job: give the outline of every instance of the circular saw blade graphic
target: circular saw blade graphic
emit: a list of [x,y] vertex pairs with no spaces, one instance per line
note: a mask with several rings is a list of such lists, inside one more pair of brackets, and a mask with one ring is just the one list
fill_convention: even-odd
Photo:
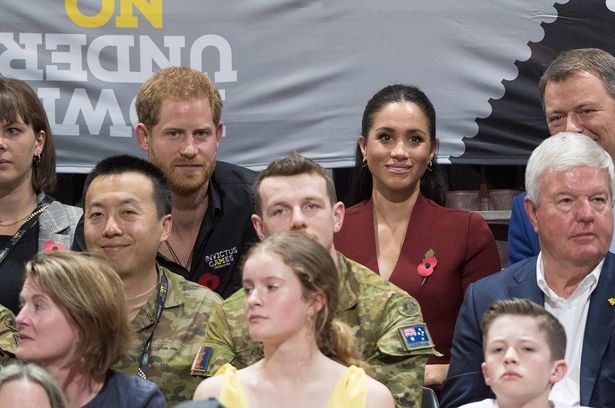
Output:
[[541,41],[527,43],[532,53],[528,60],[514,62],[519,72],[515,79],[502,81],[505,90],[502,98],[489,100],[492,107],[491,114],[484,118],[477,118],[478,131],[475,137],[463,139],[466,147],[464,154],[458,157],[451,157],[451,163],[524,165],[532,151],[548,134],[545,120],[539,97],[538,81],[543,72],[559,53],[566,50],[591,47],[603,49],[615,55],[615,11],[615,1],[573,0],[563,4],[556,4],[557,17],[554,21],[541,23],[545,34]]

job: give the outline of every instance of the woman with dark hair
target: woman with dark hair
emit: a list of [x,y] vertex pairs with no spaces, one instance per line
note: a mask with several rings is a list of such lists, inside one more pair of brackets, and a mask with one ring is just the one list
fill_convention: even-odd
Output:
[[250,337],[264,344],[264,358],[256,363],[238,371],[228,364],[222,367],[217,375],[202,382],[195,392],[195,399],[217,398],[228,408],[245,408],[251,406],[336,407],[394,407],[394,402],[391,393],[384,385],[368,377],[362,368],[363,364],[350,327],[332,317],[337,309],[339,280],[335,265],[327,250],[301,232],[287,232],[273,235],[253,247],[247,256],[243,271],[243,285],[246,292],[246,316],[248,320]]
[[61,204],[45,194],[45,191],[54,190],[56,181],[55,166],[55,147],[49,123],[44,109],[34,90],[24,81],[0,76],[0,303],[17,314],[19,310],[18,295],[23,281],[24,265],[36,253],[43,250],[70,248],[82,210],[78,208]]
[[353,206],[347,210],[341,231],[335,235],[335,247],[346,256],[365,265],[408,292],[418,300],[438,351],[444,354],[440,357],[430,357],[425,374],[425,385],[437,386],[441,384],[447,373],[454,326],[465,289],[471,282],[500,270],[500,263],[495,241],[486,223],[479,214],[445,208],[426,197],[433,197],[441,201],[440,187],[442,181],[429,176],[435,171],[437,147],[435,109],[425,94],[416,87],[405,85],[391,85],[381,90],[370,99],[363,113],[362,130],[358,140],[353,185]]
[[133,335],[127,319],[127,310],[121,279],[112,267],[100,256],[69,251],[37,255],[34,259],[26,264],[26,277],[20,296],[22,307],[16,318],[16,324],[19,335],[16,357],[21,360],[38,364],[49,372],[60,385],[71,408],[83,407],[148,408],[166,407],[164,396],[155,384],[135,376],[129,376],[111,369],[112,365],[127,353]]

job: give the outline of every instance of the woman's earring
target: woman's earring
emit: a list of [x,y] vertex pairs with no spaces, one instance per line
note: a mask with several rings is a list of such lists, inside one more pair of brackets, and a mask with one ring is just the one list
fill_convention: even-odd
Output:
[[368,164],[367,161],[366,157],[364,156],[362,160],[362,166],[363,168],[367,167]]
[[33,157],[33,162],[35,166],[39,166],[38,165],[40,161],[40,154],[35,154]]
[[430,157],[430,159],[428,163],[427,170],[429,171],[433,171],[432,167],[433,165],[433,157]]

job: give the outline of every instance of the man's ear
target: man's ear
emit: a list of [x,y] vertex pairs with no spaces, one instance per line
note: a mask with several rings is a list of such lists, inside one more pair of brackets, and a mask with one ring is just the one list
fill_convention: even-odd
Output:
[[484,363],[481,363],[481,370],[483,374],[484,380],[486,384],[486,385],[490,386],[491,384],[490,377],[488,371],[488,367],[486,362],[482,362]]
[[166,240],[170,235],[172,228],[172,218],[171,214],[168,214],[163,217],[162,222],[162,233],[160,242],[162,242]]
[[150,136],[147,127],[141,122],[136,125],[135,134],[137,143],[143,151],[149,152],[150,144]]
[[343,224],[345,213],[345,207],[342,201],[336,203],[333,207],[334,225],[334,233],[336,233],[340,231]]
[[537,206],[526,196],[524,199],[524,207],[526,212],[535,232],[538,233],[538,226],[536,213],[537,209]]
[[218,147],[219,145],[224,132],[224,126],[223,122],[220,122],[216,127],[216,143]]
[[261,218],[256,214],[252,214],[251,218],[253,226],[260,240],[266,239],[265,238],[265,236],[263,224]]
[[568,370],[568,367],[566,361],[562,359],[563,360],[556,360],[553,364],[552,370],[549,379],[550,384],[554,384],[562,380],[565,376]]

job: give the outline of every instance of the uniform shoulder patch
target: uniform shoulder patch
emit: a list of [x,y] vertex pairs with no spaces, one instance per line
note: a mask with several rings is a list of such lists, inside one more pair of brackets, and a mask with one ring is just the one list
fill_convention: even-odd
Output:
[[420,312],[419,306],[415,299],[409,298],[407,298],[399,307],[399,313],[404,316],[409,317],[413,317],[417,316]]
[[426,324],[422,323],[420,324],[416,324],[405,326],[399,328],[399,332],[402,338],[404,344],[406,348],[410,351],[425,348],[429,348],[433,347],[433,344],[426,326]]
[[210,361],[213,354],[213,349],[210,347],[201,345],[196,355],[191,368],[191,372],[201,373],[205,373],[208,365]]

